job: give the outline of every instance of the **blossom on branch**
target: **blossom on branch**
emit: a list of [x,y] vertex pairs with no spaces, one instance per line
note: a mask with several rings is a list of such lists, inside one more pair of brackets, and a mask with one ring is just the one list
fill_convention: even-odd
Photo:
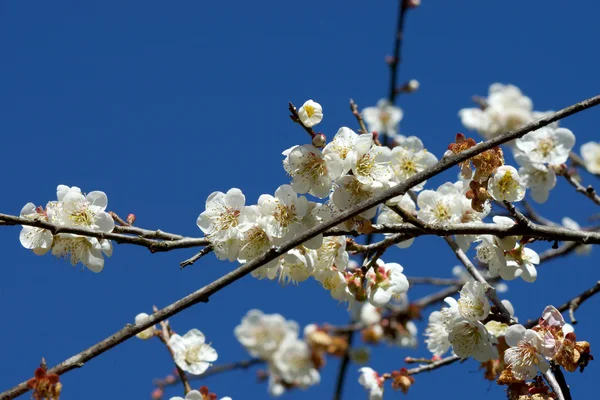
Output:
[[205,343],[205,335],[197,329],[192,329],[186,333],[183,337],[177,334],[173,334],[170,338],[168,343],[173,351],[175,362],[179,368],[194,375],[201,375],[207,370],[218,357],[217,351],[208,344]]

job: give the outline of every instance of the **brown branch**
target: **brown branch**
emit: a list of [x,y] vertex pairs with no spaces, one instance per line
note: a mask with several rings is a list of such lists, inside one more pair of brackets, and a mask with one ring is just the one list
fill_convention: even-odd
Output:
[[310,127],[305,126],[300,119],[299,115],[295,106],[290,102],[289,103],[288,108],[292,115],[290,117],[293,121],[297,123],[313,138],[317,135],[316,134],[312,128]]
[[[526,226],[517,224],[511,227],[507,227],[492,223],[473,223],[438,225],[433,226],[427,224],[420,226],[415,226],[411,223],[402,223],[404,224],[376,225],[372,226],[372,233],[397,234],[386,238],[381,241],[369,245],[351,244],[352,251],[361,252],[374,251],[381,247],[389,246],[410,238],[426,235],[446,236],[457,235],[479,235],[490,234],[498,237],[517,236],[526,236],[537,239],[549,241],[562,241],[577,242],[583,244],[600,244],[600,232],[589,230],[574,230],[562,227],[551,227],[532,223]],[[332,229],[325,232],[323,236],[334,236],[345,235],[350,236],[359,235],[360,232]]]
[[367,129],[363,119],[362,116],[358,110],[358,106],[357,105],[352,98],[351,100],[350,98],[350,110],[357,120],[358,124],[359,124],[361,133],[365,133],[363,134],[369,133],[368,129]]
[[590,185],[587,187],[585,187],[573,176],[574,175],[565,168],[557,170],[557,174],[562,175],[567,181],[570,184],[574,187],[577,192],[581,193],[587,197],[595,203],[595,204],[600,205],[600,196],[598,196],[594,188]]
[[[255,365],[265,364],[264,360],[256,358],[257,359],[250,359],[232,363],[213,366],[201,375],[186,375],[187,379],[190,381],[202,380],[221,373],[239,369],[247,369]],[[173,379],[154,380],[153,384],[157,387],[162,388],[176,384],[180,382],[180,377],[173,377]]]
[[[569,310],[570,313],[574,313],[581,305],[584,302],[599,292],[600,292],[600,282],[599,280],[592,288],[588,289],[565,303],[558,307],[557,308],[561,313]],[[531,328],[538,324],[538,319],[532,319],[523,324],[527,328]],[[571,323],[575,324],[578,322],[574,319]]]
[[460,360],[460,357],[454,355],[445,358],[441,360],[423,365],[418,367],[412,368],[407,371],[408,375],[415,375],[424,372],[428,372],[453,363]]
[[199,252],[192,257],[180,263],[180,268],[182,269],[189,265],[193,264],[201,258],[213,251],[213,249],[212,245],[208,245]]
[[396,97],[398,93],[397,87],[397,83],[401,61],[401,50],[404,32],[404,27],[407,8],[407,0],[399,0],[399,9],[396,28],[395,32],[394,53],[388,64],[390,69],[390,82],[388,90],[388,99],[392,106],[395,102]]
[[[445,157],[433,166],[412,176],[404,181],[361,203],[299,234],[294,238],[254,259],[203,287],[153,314],[139,323],[129,325],[100,342],[77,354],[50,369],[47,373],[55,373],[60,375],[73,369],[80,367],[86,362],[134,336],[138,333],[200,302],[207,302],[210,296],[250,273],[270,261],[282,255],[313,237],[335,227],[340,223],[394,197],[402,195],[414,186],[482,152],[522,136],[531,131],[536,130],[553,122],[600,104],[600,95],[580,102],[527,124],[520,128],[508,132],[472,147],[464,152]],[[0,394],[0,400],[11,399],[28,391],[26,381]]]
[[[166,347],[169,352],[174,363],[179,377],[179,381],[183,384],[184,388],[184,395],[191,391],[191,387],[187,378],[185,371],[180,368],[175,361],[175,354],[172,348],[169,343],[170,336],[171,336],[169,327],[167,319],[160,322],[161,330],[159,331],[157,336]],[[154,306],[152,311],[157,312],[158,310],[156,306]]]
[[[193,238],[183,237],[177,240],[161,241],[138,236],[129,236],[124,234],[114,233],[108,233],[84,228],[61,226],[50,223],[45,221],[25,218],[4,214],[0,214],[0,221],[4,221],[6,226],[22,225],[23,226],[31,226],[49,230],[54,235],[65,233],[76,234],[89,237],[94,237],[100,239],[113,240],[118,243],[124,243],[136,245],[148,248],[152,252],[164,252],[176,249],[205,246],[209,243],[206,238]],[[131,227],[119,227],[122,228],[133,228]]]

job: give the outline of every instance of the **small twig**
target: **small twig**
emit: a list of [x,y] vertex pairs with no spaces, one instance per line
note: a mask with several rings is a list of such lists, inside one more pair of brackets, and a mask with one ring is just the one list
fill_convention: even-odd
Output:
[[[597,281],[593,287],[588,289],[560,306],[556,308],[560,312],[564,312],[568,310],[570,313],[574,313],[585,301],[592,297],[600,291],[600,281]],[[524,325],[527,328],[531,328],[538,324],[538,319],[528,320]],[[576,319],[573,324],[577,323]]]
[[461,285],[465,283],[462,280],[458,279],[443,278],[429,277],[406,277],[411,285],[420,284],[425,284],[441,286],[456,285]]
[[428,372],[453,363],[460,360],[460,357],[453,355],[438,361],[424,365],[407,370],[408,375],[415,375],[424,372]]
[[108,212],[115,221],[122,226],[130,226],[130,224],[121,218],[119,215],[112,211],[110,211]]
[[192,257],[180,263],[180,268],[182,269],[189,265],[193,264],[201,258],[213,251],[213,249],[212,245],[208,245],[199,252]]
[[312,128],[310,127],[305,126],[300,119],[300,118],[295,106],[290,102],[288,108],[292,115],[290,117],[293,121],[297,123],[309,134],[311,138],[315,138],[316,134]]
[[[266,361],[256,358],[252,359],[244,360],[232,363],[212,366],[207,371],[200,375],[186,375],[187,379],[191,381],[203,380],[211,376],[217,375],[226,372],[239,369],[247,369],[255,365],[264,364]],[[181,381],[178,375],[175,379],[156,379],[153,381],[153,385],[160,388],[164,388],[176,384]]]
[[[169,327],[168,320],[164,320],[160,322],[161,329],[158,333],[158,337],[168,350],[175,365],[179,378],[182,383],[184,387],[184,395],[191,391],[191,387],[187,378],[185,371],[183,371],[175,361],[175,355],[173,350],[169,343],[170,336],[171,336]],[[158,308],[155,306],[153,306],[153,311],[157,313]]]
[[360,131],[365,134],[370,132],[367,129],[363,119],[362,116],[358,110],[358,106],[357,105],[352,98],[351,100],[350,98],[350,109],[352,113],[355,117],[360,127]]
[[595,203],[595,204],[600,205],[600,196],[598,196],[595,190],[591,185],[585,188],[566,168],[560,171],[557,171],[558,174],[563,176],[567,181],[570,184],[575,188],[577,192],[581,193],[587,197]]
[[519,211],[518,211],[514,205],[509,202],[505,201],[504,200],[503,204],[517,223],[527,227],[528,229],[532,229],[534,226],[533,222],[531,221],[526,217]]

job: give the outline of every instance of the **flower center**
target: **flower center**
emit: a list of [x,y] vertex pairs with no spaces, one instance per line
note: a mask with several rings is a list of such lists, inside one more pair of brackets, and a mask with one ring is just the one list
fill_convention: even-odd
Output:
[[218,222],[219,230],[227,230],[238,225],[238,216],[240,215],[240,211],[235,209],[226,208],[225,212],[221,213],[218,218]]
[[295,205],[286,206],[280,202],[278,202],[276,209],[273,215],[275,219],[281,226],[286,227],[290,225],[291,223],[295,221],[296,217]]
[[310,118],[314,115],[315,111],[315,109],[314,107],[309,105],[305,105],[304,108],[304,109],[306,112],[308,117]]
[[436,204],[433,210],[433,213],[439,222],[448,220],[451,218],[451,214],[449,208],[445,203],[441,202],[436,202]]
[[94,220],[95,214],[91,212],[88,208],[84,206],[78,211],[72,213],[69,217],[70,221],[71,219],[75,225],[92,226]]
[[373,157],[368,153],[367,152],[357,163],[357,167],[356,171],[358,175],[365,176],[369,176],[374,167],[375,163],[374,157]]
[[517,190],[518,186],[517,182],[513,179],[511,171],[506,171],[504,175],[498,182],[498,186],[502,194],[505,196],[509,195],[512,192]]
[[308,175],[311,179],[315,181],[319,178],[327,173],[327,171],[324,159],[320,157],[313,153],[309,153],[307,162],[303,164],[304,174]]
[[554,143],[552,139],[550,138],[545,138],[540,141],[538,145],[538,150],[544,157],[548,157],[553,149],[554,147]]
[[204,361],[204,360],[201,356],[201,352],[203,349],[205,345],[203,343],[202,345],[194,346],[186,350],[185,357],[186,362],[190,364],[192,364]]

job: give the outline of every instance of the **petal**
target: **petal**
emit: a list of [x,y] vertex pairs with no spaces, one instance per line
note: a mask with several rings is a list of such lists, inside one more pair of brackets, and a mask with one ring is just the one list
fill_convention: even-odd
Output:
[[92,191],[86,196],[86,200],[93,205],[99,207],[103,210],[105,210],[108,204],[108,200],[106,195],[104,192],[100,191]]
[[505,335],[505,339],[508,345],[512,347],[517,346],[518,342],[524,339],[526,329],[524,326],[519,324],[515,324],[506,329]]
[[245,204],[245,197],[240,189],[232,188],[227,193],[224,200],[226,205],[236,210],[240,210],[244,208]]
[[195,344],[196,343],[205,343],[205,337],[203,333],[197,329],[194,328],[187,332],[183,337],[186,341],[189,340],[193,340]]

